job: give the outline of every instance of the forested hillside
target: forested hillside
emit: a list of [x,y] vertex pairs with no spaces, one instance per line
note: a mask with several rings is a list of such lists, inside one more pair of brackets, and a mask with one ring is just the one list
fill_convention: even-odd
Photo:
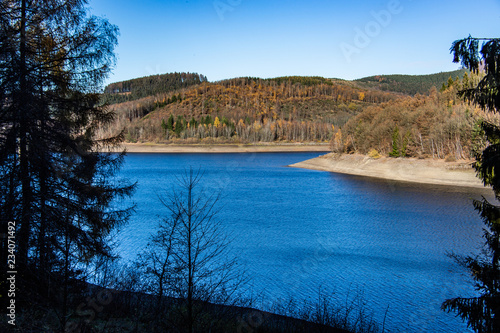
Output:
[[484,136],[480,128],[480,123],[485,120],[491,120],[492,115],[487,114],[475,107],[463,102],[457,95],[457,91],[469,87],[478,82],[478,77],[465,74],[462,80],[450,80],[440,92],[434,88],[429,95],[417,95],[413,97],[409,96],[377,105],[373,105],[366,108],[360,113],[349,120],[344,127],[336,132],[332,141],[332,150],[339,152],[357,152],[370,155],[374,157],[381,155],[397,157],[401,156],[426,157],[454,159],[467,159],[472,158],[484,148],[485,141]]
[[352,117],[368,106],[400,98],[399,94],[370,89],[361,89],[350,84],[314,77],[285,77],[273,79],[240,78],[211,83],[206,82],[173,92],[162,93],[136,100],[112,105],[112,110],[116,112],[118,121],[112,125],[102,130],[101,135],[107,135],[125,128],[126,140],[133,142],[140,141],[167,142],[183,140],[183,142],[238,142],[309,141],[324,142],[330,139],[334,128],[342,126]]
[[[457,90],[470,85],[479,79],[464,72],[451,72],[421,77],[423,81],[399,80],[402,88],[405,82],[425,86],[433,82],[437,84],[425,94],[408,95],[384,90],[373,83],[372,88],[362,88],[358,82],[312,77],[282,77],[271,79],[239,78],[210,83],[202,76],[195,75],[183,81],[193,85],[181,89],[166,91],[138,99],[114,104],[109,107],[117,114],[117,122],[99,130],[102,137],[124,130],[127,142],[191,143],[245,143],[268,142],[330,142],[333,150],[341,152],[354,152],[401,156],[469,158],[480,148],[473,145],[481,135],[478,125],[486,115],[464,103],[456,95]],[[107,88],[121,91],[143,87],[137,90],[160,89],[158,85],[148,88],[144,77],[140,84],[128,85],[124,82],[108,86]],[[463,73],[460,78],[451,75]]]
[[363,78],[353,81],[360,85],[360,87],[379,89],[385,91],[399,92],[410,95],[421,94],[428,94],[431,88],[435,87],[440,90],[450,77],[452,80],[461,79],[467,71],[463,69],[458,71],[435,73],[437,74],[423,75],[380,75]]
[[193,73],[181,73],[172,73],[159,75],[155,75],[109,84],[104,91],[104,100],[110,104],[136,100],[144,97],[151,96],[161,93],[165,93],[205,82],[207,82],[207,78],[201,74]]

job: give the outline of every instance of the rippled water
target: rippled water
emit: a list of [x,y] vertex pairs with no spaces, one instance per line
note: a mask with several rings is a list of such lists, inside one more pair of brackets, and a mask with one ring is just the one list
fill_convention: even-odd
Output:
[[252,153],[246,154],[129,154],[121,175],[139,183],[132,201],[137,204],[137,212],[120,235],[120,253],[126,260],[133,259],[145,244],[150,233],[154,231],[158,217],[166,211],[159,203],[158,196],[167,193],[175,184],[175,179],[190,167],[201,167],[205,172],[202,185],[210,191],[222,190],[223,196],[219,217],[235,240],[232,245],[247,269],[256,292],[264,292],[264,298],[270,302],[292,296],[297,299],[316,299],[320,288],[327,292],[334,292],[340,305],[345,301],[345,296],[362,290],[367,308],[374,311],[375,319],[382,323],[386,309],[385,329],[391,332],[468,332],[465,325],[457,318],[440,310],[441,303],[447,298],[471,295],[473,290],[466,272],[455,264],[446,254],[451,251],[461,254],[475,253],[482,244],[481,235],[482,223],[471,205],[471,198],[479,198],[482,192],[475,190],[435,186],[425,186],[286,167],[290,164],[318,156],[319,153]]

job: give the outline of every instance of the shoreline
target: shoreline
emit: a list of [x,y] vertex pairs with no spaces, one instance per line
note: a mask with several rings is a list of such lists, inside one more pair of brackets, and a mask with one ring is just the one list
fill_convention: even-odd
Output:
[[465,161],[446,162],[442,160],[409,158],[401,158],[381,157],[376,159],[360,154],[339,154],[329,153],[329,144],[306,143],[256,144],[168,144],[146,143],[124,143],[111,152],[118,152],[125,149],[127,153],[215,153],[269,153],[292,152],[323,152],[327,154],[308,160],[289,165],[291,167],[331,172],[364,177],[368,177],[396,181],[423,184],[451,186],[481,189],[486,189],[480,180],[476,177],[475,172],[471,165],[473,160]]
[[167,144],[145,143],[124,143],[119,146],[119,148],[111,151],[118,152],[124,149],[129,153],[263,153],[286,152],[329,152],[329,144],[296,144],[298,143],[282,144]]
[[324,171],[389,180],[425,184],[477,188],[486,189],[480,180],[476,177],[475,172],[471,165],[473,161],[466,161],[446,162],[443,160],[435,160],[411,158],[399,158],[381,157],[377,159],[371,158],[367,156],[358,154],[346,155],[339,155],[330,153],[319,157],[290,165],[292,167]]

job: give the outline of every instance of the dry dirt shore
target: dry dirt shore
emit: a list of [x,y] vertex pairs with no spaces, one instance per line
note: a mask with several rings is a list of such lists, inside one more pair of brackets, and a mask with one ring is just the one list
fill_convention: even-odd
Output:
[[255,145],[249,144],[168,144],[140,143],[123,143],[119,150],[125,149],[129,153],[237,153],[260,152],[304,152],[313,151],[324,152],[329,151],[329,144],[271,144],[267,145],[263,144],[257,144]]
[[346,174],[379,178],[391,180],[438,185],[459,186],[463,187],[484,188],[480,180],[475,177],[475,172],[472,168],[472,161],[466,161],[446,162],[443,160],[436,160],[409,158],[395,158],[383,157],[376,159],[361,155],[356,154],[350,155],[339,155],[331,153],[325,155],[291,165],[293,167],[326,171]]

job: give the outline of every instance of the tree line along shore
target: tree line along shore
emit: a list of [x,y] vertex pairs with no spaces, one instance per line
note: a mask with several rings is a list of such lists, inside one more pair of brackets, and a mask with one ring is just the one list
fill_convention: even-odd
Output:
[[291,167],[301,168],[383,179],[398,181],[428,184],[466,187],[473,188],[484,188],[483,184],[477,178],[472,167],[473,160],[397,158],[357,154],[346,154],[328,153],[329,145],[307,144],[299,144],[278,145],[274,144],[260,145],[241,145],[230,144],[210,145],[152,144],[135,144],[125,143],[115,151],[124,149],[129,153],[261,153],[284,152],[318,152],[318,157],[292,164]]
[[[480,80],[482,75],[462,71],[412,77],[409,84],[407,77],[380,76],[354,81],[349,81],[316,77],[287,77],[271,79],[240,78],[210,83],[198,78],[189,86],[144,97],[130,92],[119,92],[106,94],[110,104],[109,108],[116,115],[115,122],[100,127],[97,133],[100,138],[122,132],[127,143],[191,144],[224,144],[309,143],[330,144],[330,150],[341,153],[377,153],[383,156],[403,157],[471,159],[481,150],[485,143],[480,123],[493,117],[474,106],[463,102],[457,95],[458,91],[472,86]],[[407,93],[414,90],[415,82],[426,88],[414,94]],[[440,77],[442,81],[436,81],[436,77]]]
[[[188,73],[175,73],[142,78],[112,84],[107,87],[105,96],[117,118],[114,122],[100,128],[98,133],[102,138],[123,131],[125,142],[123,146],[129,152],[172,152],[177,153],[315,151],[331,151],[345,156],[341,159],[320,159],[297,165],[303,167],[367,176],[432,183],[479,187],[479,181],[475,180],[472,166],[458,174],[449,171],[450,163],[469,163],[487,145],[481,127],[482,122],[494,120],[495,116],[465,102],[456,95],[458,91],[474,86],[484,75],[461,71],[423,76],[378,76],[352,81],[311,77],[287,77],[271,79],[240,78],[210,83],[203,75]],[[351,154],[371,157],[364,167],[347,169],[339,166],[351,158]],[[411,169],[429,159],[437,162],[425,165],[426,173],[402,175],[402,165],[407,164]],[[433,175],[453,175],[455,181],[439,181]],[[403,157],[396,163],[387,163],[385,157]]]

